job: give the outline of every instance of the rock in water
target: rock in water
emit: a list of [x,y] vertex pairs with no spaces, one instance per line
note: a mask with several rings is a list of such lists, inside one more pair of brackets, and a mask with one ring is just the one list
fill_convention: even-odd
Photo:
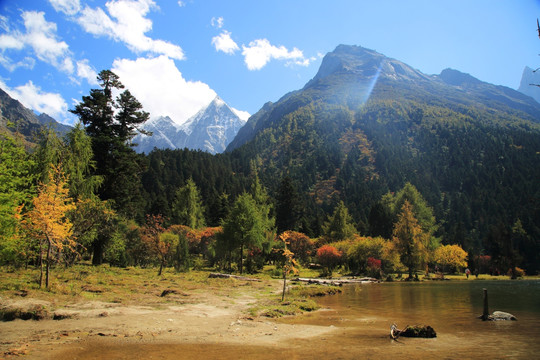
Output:
[[517,318],[513,315],[509,313],[500,311],[494,311],[488,318],[488,320],[495,321],[508,321],[512,320],[513,321],[517,321]]

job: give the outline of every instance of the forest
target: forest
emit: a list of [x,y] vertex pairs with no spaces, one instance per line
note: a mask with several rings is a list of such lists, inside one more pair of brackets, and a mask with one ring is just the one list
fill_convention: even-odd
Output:
[[418,274],[463,272],[467,267],[473,272],[517,277],[539,272],[538,183],[538,153],[538,131],[528,131],[518,118],[508,126],[492,126],[498,119],[471,108],[452,109],[442,105],[428,105],[410,98],[406,104],[381,97],[360,108],[307,101],[281,117],[281,121],[257,133],[253,140],[225,154],[211,155],[202,151],[156,149],[147,155],[135,153],[132,140],[150,115],[110,70],[99,73],[100,89],[93,89],[71,112],[81,120],[63,137],[51,129],[43,131],[36,146],[29,148],[18,134],[0,133],[0,265],[40,268],[39,284],[48,287],[53,270],[85,261],[97,265],[155,267],[159,275],[167,266],[181,272],[210,267],[224,272],[255,273],[271,262],[282,269],[290,252],[301,266],[317,266],[323,275],[330,276],[337,267],[350,274],[378,277],[401,273],[412,279]]

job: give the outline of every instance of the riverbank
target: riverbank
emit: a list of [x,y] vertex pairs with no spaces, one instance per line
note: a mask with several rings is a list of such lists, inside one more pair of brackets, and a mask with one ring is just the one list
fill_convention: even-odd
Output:
[[166,272],[158,278],[153,269],[78,266],[65,271],[57,271],[49,290],[38,289],[36,281],[38,274],[35,270],[3,271],[0,286],[0,315],[5,320],[0,322],[0,357],[9,358],[23,355],[27,358],[72,358],[70,351],[86,347],[88,355],[97,347],[93,343],[99,343],[98,349],[107,344],[118,346],[125,344],[187,344],[208,343],[232,346],[249,343],[261,346],[274,346],[286,340],[310,338],[333,331],[331,327],[278,324],[268,317],[316,309],[316,303],[302,294],[294,293],[288,294],[285,302],[281,303],[282,280],[262,274],[249,279],[237,278],[211,278],[208,271],[194,271],[187,273]]

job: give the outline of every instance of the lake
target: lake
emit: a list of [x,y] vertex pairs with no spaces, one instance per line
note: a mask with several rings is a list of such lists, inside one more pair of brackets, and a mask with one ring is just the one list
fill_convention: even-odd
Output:
[[[343,287],[343,294],[321,298],[319,303],[329,310],[283,321],[298,323],[306,323],[340,327],[344,330],[336,337],[323,340],[329,347],[334,347],[334,358],[382,358],[398,356],[413,358],[479,359],[510,358],[530,359],[540,357],[540,342],[537,337],[540,333],[540,281],[491,281],[469,280],[465,281],[414,282],[410,283],[398,282]],[[401,329],[408,325],[423,324],[432,326],[439,335],[434,339],[400,338],[397,342],[389,338],[390,326],[394,323]],[[485,322],[476,318],[483,313],[483,288],[488,289],[489,309],[490,313],[496,310],[509,312],[516,316],[518,321]],[[333,352],[325,350],[324,345],[317,348],[327,356]]]

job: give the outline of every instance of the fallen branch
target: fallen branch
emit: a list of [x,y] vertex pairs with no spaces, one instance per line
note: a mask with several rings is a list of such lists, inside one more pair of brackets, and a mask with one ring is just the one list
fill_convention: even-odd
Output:
[[249,281],[261,281],[260,279],[252,278],[241,276],[234,275],[230,274],[216,273],[210,273],[209,278],[230,278],[238,280]]
[[298,278],[292,279],[292,281],[301,282],[305,282],[309,284],[329,285],[334,286],[341,286],[344,284],[359,284],[372,283],[376,283],[381,282],[375,278],[365,277],[364,278],[354,279],[325,279],[303,278]]

